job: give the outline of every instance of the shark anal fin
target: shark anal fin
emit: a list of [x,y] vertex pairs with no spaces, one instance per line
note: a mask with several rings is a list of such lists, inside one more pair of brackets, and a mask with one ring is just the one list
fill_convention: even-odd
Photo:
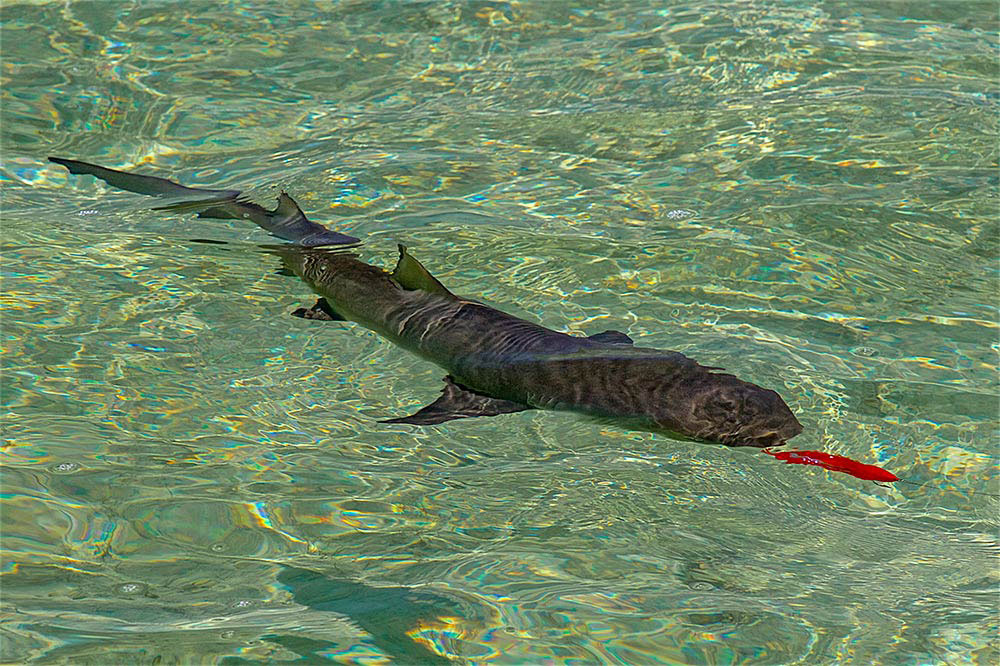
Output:
[[446,384],[441,396],[436,400],[410,416],[385,420],[381,423],[402,423],[416,425],[430,425],[456,419],[512,413],[532,409],[530,406],[477,393],[457,385],[449,375],[445,380]]
[[598,342],[618,344],[626,344],[631,345],[635,343],[628,335],[622,332],[614,330],[607,330],[587,337],[589,339]]
[[319,298],[311,308],[299,308],[291,313],[294,316],[306,319],[326,321],[346,321],[346,319],[334,310],[324,298]]
[[441,295],[453,299],[457,298],[435,278],[431,274],[423,265],[409,254],[405,246],[398,244],[399,258],[396,266],[390,276],[405,289],[413,291],[418,290]]

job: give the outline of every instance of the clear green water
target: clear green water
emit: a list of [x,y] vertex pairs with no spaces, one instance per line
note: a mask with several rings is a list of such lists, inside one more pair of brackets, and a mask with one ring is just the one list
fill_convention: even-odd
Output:
[[[994,664],[998,661],[997,298],[997,14],[994,2],[424,2],[7,2],[2,8],[3,256],[3,663],[99,664],[466,663],[535,664]],[[781,392],[807,429],[792,443],[882,465],[915,484],[886,487],[813,468],[786,466],[757,453],[621,430],[570,414],[535,412],[415,429],[375,422],[412,411],[438,394],[442,372],[359,328],[289,318],[311,295],[256,248],[266,235],[238,223],[156,214],[143,197],[114,191],[44,161],[50,153],[168,176],[192,185],[245,188],[261,203],[286,187],[313,218],[365,239],[365,258],[389,265],[401,240],[452,289],[565,332],[624,329],[644,345],[677,350]]]

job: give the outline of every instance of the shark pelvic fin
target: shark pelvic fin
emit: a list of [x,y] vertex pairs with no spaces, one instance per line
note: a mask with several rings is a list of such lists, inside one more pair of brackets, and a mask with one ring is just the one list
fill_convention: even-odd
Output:
[[446,384],[441,396],[432,403],[409,416],[381,421],[383,423],[402,423],[416,425],[430,425],[456,419],[483,416],[491,416],[533,409],[530,406],[477,393],[457,385],[449,375],[445,380]]
[[309,308],[299,308],[292,312],[292,316],[313,320],[330,321],[347,321],[344,317],[335,311],[324,298],[319,298],[313,306]]
[[418,290],[436,294],[453,299],[458,299],[435,278],[430,273],[422,264],[410,255],[404,245],[398,244],[399,258],[396,266],[390,276],[406,290]]
[[587,337],[589,339],[598,342],[617,344],[624,344],[631,345],[635,343],[628,335],[622,332],[614,330],[607,330]]

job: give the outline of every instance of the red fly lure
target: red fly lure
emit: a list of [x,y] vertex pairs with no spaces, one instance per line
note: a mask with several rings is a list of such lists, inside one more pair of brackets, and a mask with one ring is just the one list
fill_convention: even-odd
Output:
[[817,451],[787,451],[773,452],[767,449],[762,449],[763,452],[789,464],[815,465],[828,470],[845,473],[860,479],[873,481],[890,482],[900,481],[899,477],[888,471],[876,466],[862,463],[843,456]]

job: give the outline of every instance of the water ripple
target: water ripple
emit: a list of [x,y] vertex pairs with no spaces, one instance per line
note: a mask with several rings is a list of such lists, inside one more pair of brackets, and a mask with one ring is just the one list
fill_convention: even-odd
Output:
[[[993,663],[996,537],[996,110],[996,16],[964,3],[845,3],[524,3],[478,0],[428,3],[13,3],[4,9],[2,87],[3,166],[3,590],[16,615],[6,626],[0,660],[13,663],[381,661],[551,663]],[[287,188],[311,217],[365,239],[364,259],[388,267],[401,240],[452,289],[553,328],[579,335],[622,329],[643,345],[677,350],[782,392],[807,428],[795,444],[882,465],[910,482],[885,488],[822,469],[781,467],[768,457],[645,434],[567,414],[532,412],[411,430],[374,425],[437,397],[442,372],[356,327],[291,319],[287,313],[314,298],[255,247],[268,237],[237,222],[161,215],[140,198],[46,163],[53,153],[212,187],[238,187],[263,205]],[[396,620],[380,626],[365,619],[372,607]]]

